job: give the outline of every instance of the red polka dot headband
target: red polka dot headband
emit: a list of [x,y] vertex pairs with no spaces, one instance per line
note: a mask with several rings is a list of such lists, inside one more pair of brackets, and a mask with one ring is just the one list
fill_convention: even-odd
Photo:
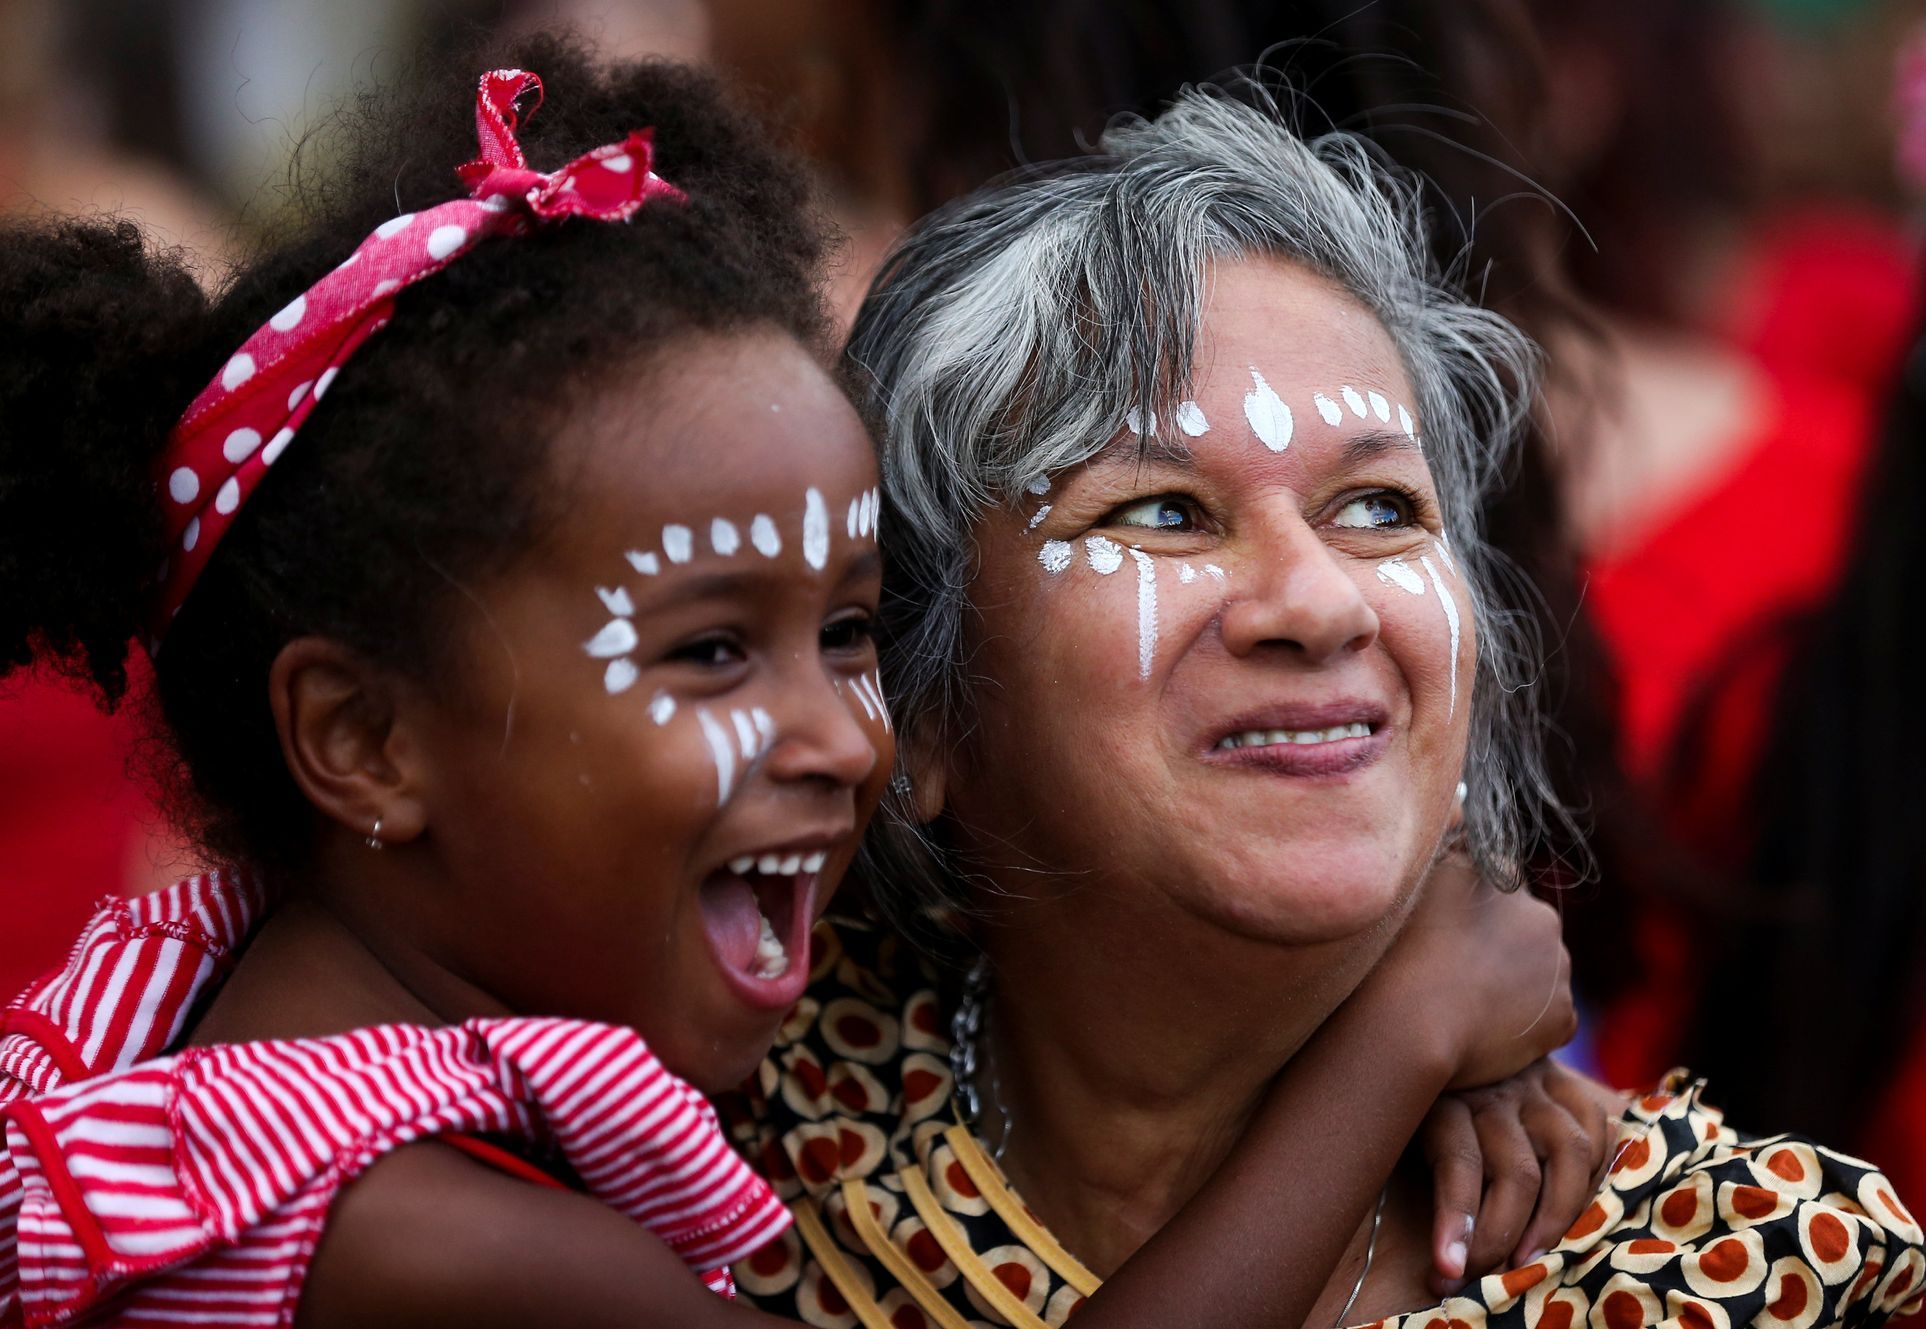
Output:
[[633,131],[620,143],[599,147],[547,175],[529,168],[515,136],[518,100],[533,91],[540,106],[542,80],[523,70],[498,70],[481,76],[475,111],[481,158],[457,168],[471,195],[384,222],[336,268],[261,326],[200,393],[170,434],[157,471],[170,550],[151,609],[148,646],[154,651],[243,504],[301,427],[342,366],[369,336],[389,323],[397,292],[448,265],[487,236],[518,234],[577,215],[604,221],[626,221],[651,197],[685,200],[683,193],[653,173],[652,129]]

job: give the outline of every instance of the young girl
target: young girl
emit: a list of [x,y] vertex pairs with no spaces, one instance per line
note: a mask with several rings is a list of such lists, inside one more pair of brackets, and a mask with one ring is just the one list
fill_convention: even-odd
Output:
[[[24,995],[0,1023],[0,1323],[737,1324],[754,1315],[703,1291],[789,1221],[770,1189],[729,1152],[698,1089],[728,1088],[754,1068],[809,978],[809,931],[887,780],[894,753],[869,630],[880,589],[876,465],[861,424],[818,363],[817,238],[800,178],[701,76],[662,65],[600,71],[565,42],[522,52],[560,95],[531,127],[542,81],[514,69],[363,106],[339,191],[318,197],[311,229],[244,269],[216,301],[126,225],[12,228],[0,251],[0,668],[58,661],[112,702],[124,695],[130,638],[150,650],[178,805],[216,861],[249,864],[103,909],[61,973]],[[1490,902],[1419,938],[1442,984],[1475,940],[1492,960],[1440,1020],[1460,1084],[1516,1072],[1562,1039],[1570,1009],[1524,978],[1560,955],[1548,910],[1518,898]],[[1253,1167],[1215,1187],[1084,1313],[1092,1324],[1157,1324],[1155,1290],[1184,1282],[1186,1245],[1234,1226],[1284,1252],[1300,1211],[1271,1205],[1272,1178]],[[1319,1108],[1298,1092],[1252,1129],[1276,1140]],[[1278,1259],[1278,1288],[1314,1294],[1329,1272]]]

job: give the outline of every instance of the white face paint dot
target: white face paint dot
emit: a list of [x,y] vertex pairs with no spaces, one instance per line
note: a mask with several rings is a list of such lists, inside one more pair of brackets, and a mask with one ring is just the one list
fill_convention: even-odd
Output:
[[445,260],[461,248],[468,238],[468,231],[464,227],[453,224],[446,224],[436,228],[430,235],[426,247],[430,257],[436,260]]
[[1227,579],[1227,574],[1220,566],[1208,562],[1203,567],[1204,572],[1220,582]]
[[1244,397],[1244,410],[1252,431],[1269,450],[1279,453],[1288,447],[1293,431],[1293,414],[1256,368],[1250,368],[1253,387]]
[[255,362],[249,353],[242,352],[233,356],[223,369],[221,379],[224,389],[232,391],[246,382],[254,375],[256,368]]
[[380,238],[384,240],[390,239],[409,227],[415,218],[413,213],[404,213],[379,225],[374,233]]
[[635,610],[632,600],[625,588],[610,588],[596,587],[596,593],[609,613],[617,617],[626,618],[634,616]]
[[759,514],[751,521],[750,532],[751,543],[759,553],[768,558],[774,558],[780,553],[782,546],[780,535],[772,519],[765,514]]
[[613,618],[591,640],[584,644],[584,650],[592,658],[604,659],[625,655],[634,650],[639,640],[637,633],[631,622],[625,618]]
[[1039,561],[1048,573],[1053,575],[1061,573],[1069,568],[1074,558],[1074,550],[1072,544],[1059,540],[1045,541],[1038,554]]
[[184,531],[182,539],[182,548],[187,551],[192,551],[197,545],[201,527],[200,519],[196,517],[190,521]]
[[305,316],[307,305],[305,294],[296,296],[294,300],[270,318],[269,324],[274,330],[285,333],[291,331],[299,325]]
[[716,554],[726,556],[735,554],[740,546],[740,537],[737,529],[733,523],[723,518],[716,518],[711,522],[710,537],[711,546]]
[[1048,493],[1051,487],[1051,480],[1047,477],[1041,477],[1029,483],[1026,487],[1027,492],[1033,495],[1041,496]]
[[693,538],[690,528],[677,524],[665,526],[662,535],[662,544],[664,553],[671,563],[686,563],[692,558]]
[[1354,414],[1361,419],[1366,415],[1367,407],[1363,398],[1354,387],[1345,384],[1340,391],[1345,403]]
[[822,495],[813,487],[806,490],[803,529],[803,551],[806,562],[814,570],[821,571],[827,564],[829,545],[829,519]]
[[655,553],[630,550],[625,554],[626,559],[637,572],[643,575],[654,576],[659,572],[659,559]]
[[1415,426],[1413,418],[1405,407],[1401,405],[1398,408],[1399,425],[1407,436],[1415,437]]
[[[1143,418],[1138,408],[1132,407],[1126,413],[1126,424],[1131,433],[1142,436],[1146,431],[1142,426]],[[1157,418],[1153,412],[1149,417],[1148,432],[1155,435],[1157,429]]]
[[1401,559],[1394,558],[1379,563],[1376,570],[1377,578],[1386,585],[1394,585],[1412,595],[1422,595],[1424,591],[1424,582],[1417,572]]
[[1367,398],[1372,412],[1380,422],[1389,422],[1390,416],[1390,406],[1388,400],[1380,393],[1376,391],[1370,391]]
[[229,477],[217,492],[215,503],[216,511],[224,516],[230,514],[238,508],[241,496],[238,481],[235,477]]
[[1336,403],[1322,392],[1314,393],[1313,404],[1326,425],[1335,426],[1342,422],[1342,410]]
[[619,658],[610,661],[604,673],[604,686],[609,695],[618,695],[628,689],[638,680],[639,672],[637,666],[629,659]]
[[223,444],[223,455],[230,463],[238,464],[246,459],[260,446],[261,437],[258,431],[248,428],[241,428],[230,432]]
[[294,436],[294,430],[283,427],[268,443],[261,453],[263,464],[272,465],[284,451]]
[[1180,584],[1192,584],[1196,579],[1197,574],[1190,564],[1187,563],[1180,565],[1179,574]]
[[674,698],[665,692],[658,692],[652,699],[649,705],[649,716],[658,727],[664,725],[674,716],[676,709],[676,703]]
[[1175,413],[1175,419],[1178,426],[1187,436],[1198,437],[1208,432],[1209,424],[1206,415],[1195,400],[1181,402]]
[[1102,536],[1091,536],[1085,542],[1087,560],[1091,568],[1102,575],[1109,575],[1120,569],[1123,559],[1123,550],[1114,541]]
[[314,396],[317,401],[329,390],[338,373],[337,369],[332,367],[322,372],[315,382],[313,390]]
[[170,475],[168,481],[168,493],[175,502],[183,504],[191,502],[198,496],[200,489],[199,475],[190,468],[182,466],[176,469]]
[[1026,530],[1033,530],[1046,520],[1053,508],[1052,504],[1043,504],[1026,525]]

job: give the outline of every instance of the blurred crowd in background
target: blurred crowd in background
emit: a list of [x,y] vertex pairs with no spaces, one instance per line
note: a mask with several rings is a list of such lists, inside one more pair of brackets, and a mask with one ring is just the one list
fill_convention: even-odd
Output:
[[[207,283],[274,226],[326,138],[303,142],[338,100],[420,49],[567,23],[627,58],[650,53],[716,64],[749,91],[821,173],[824,202],[846,235],[830,294],[845,317],[904,223],[1004,170],[1087,148],[1115,115],[1152,111],[1178,88],[1262,60],[1273,83],[1300,90],[1303,129],[1353,129],[1427,179],[1436,252],[1479,296],[1530,330],[1546,350],[1546,391],[1515,478],[1486,519],[1537,598],[1558,776],[1591,841],[1541,847],[1541,886],[1564,902],[1585,1018],[1578,1062],[1628,1088],[1688,1064],[1735,1120],[1772,1121],[1862,1149],[1911,1194],[1926,1193],[1926,526],[1926,387],[1916,206],[1926,192],[1926,0],[685,0],[0,0],[0,211],[123,212],[193,253]],[[148,890],[194,866],[139,781],[138,704],[107,720],[57,679],[37,678],[0,696],[0,981],[9,992],[51,964],[99,894]]]

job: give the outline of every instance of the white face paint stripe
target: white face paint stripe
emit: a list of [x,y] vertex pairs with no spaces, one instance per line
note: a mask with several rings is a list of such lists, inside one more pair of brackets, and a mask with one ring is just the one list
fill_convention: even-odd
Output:
[[1372,414],[1382,423],[1388,423],[1390,419],[1390,406],[1388,400],[1380,393],[1374,390],[1368,392],[1368,400]]
[[772,519],[765,514],[758,514],[752,521],[750,529],[750,539],[757,551],[767,558],[774,558],[780,553],[782,546],[781,537]]
[[649,706],[650,717],[658,727],[664,725],[674,716],[676,709],[676,703],[674,698],[664,691],[659,691],[652,699]]
[[1155,567],[1151,558],[1140,550],[1134,548],[1129,551],[1138,568],[1138,646],[1140,678],[1149,678],[1153,665],[1158,631],[1158,616]]
[[655,576],[659,571],[659,561],[657,555],[652,552],[630,551],[625,556],[635,571],[644,575]]
[[735,766],[734,750],[729,735],[705,708],[698,708],[697,717],[711,752],[717,775],[718,789],[718,807],[728,802],[733,785]]
[[1033,530],[1044,521],[1052,510],[1052,504],[1043,504],[1026,525],[1026,530]]
[[1415,437],[1415,424],[1413,418],[1404,405],[1399,405],[1398,410],[1399,423],[1402,430],[1408,437]]
[[711,522],[710,535],[711,545],[715,553],[722,556],[731,556],[736,553],[740,546],[740,535],[734,524],[725,518],[716,518]]
[[1343,416],[1341,408],[1322,392],[1314,393],[1313,404],[1327,426],[1337,426],[1342,422]]
[[1386,585],[1394,585],[1412,595],[1424,594],[1424,580],[1400,557],[1379,562],[1376,570],[1378,579]]
[[881,683],[880,670],[868,676],[872,693],[875,698],[879,713],[887,732],[893,732],[893,722],[884,690]]
[[877,718],[873,705],[862,685],[861,676],[852,683],[850,690],[855,694],[867,717],[873,721]]
[[596,593],[610,614],[619,617],[632,617],[635,612],[633,603],[625,588],[611,588],[595,587]]
[[1458,688],[1458,666],[1461,628],[1458,608],[1451,592],[1444,584],[1427,554],[1420,557],[1420,564],[1428,574],[1434,588],[1437,592],[1449,627],[1451,658],[1451,680],[1449,716],[1455,716],[1455,705]]
[[1038,555],[1039,561],[1048,573],[1055,575],[1067,570],[1074,559],[1074,548],[1070,543],[1059,540],[1048,540],[1041,548]]
[[860,517],[860,511],[864,501],[862,497],[851,500],[847,510],[846,527],[846,535],[852,540],[858,537]]
[[662,535],[662,545],[664,553],[671,563],[679,564],[688,562],[691,558],[693,546],[693,537],[690,528],[676,524],[665,526]]
[[775,723],[769,713],[760,706],[751,709],[751,718],[762,740],[765,749],[773,743],[776,731]]
[[1288,447],[1294,428],[1292,414],[1289,407],[1275,392],[1256,368],[1251,366],[1250,372],[1254,387],[1244,396],[1244,411],[1252,431],[1269,450],[1280,453]]
[[820,571],[826,567],[829,548],[829,518],[821,493],[813,487],[806,490],[802,540],[804,559],[813,570]]
[[1204,412],[1197,402],[1192,400],[1181,403],[1175,413],[1175,419],[1178,426],[1186,435],[1193,437],[1201,436],[1209,431],[1209,422]]
[[1227,575],[1221,567],[1211,563],[1208,563],[1203,566],[1203,571],[1220,582],[1227,579]]
[[749,716],[744,711],[731,709],[730,719],[735,731],[741,755],[745,762],[753,760],[759,749],[758,737]]
[[1103,536],[1091,536],[1085,542],[1087,560],[1092,569],[1102,575],[1110,575],[1122,567],[1123,551],[1116,543]]
[[1449,548],[1448,539],[1441,541],[1434,541],[1433,546],[1446,568],[1454,576],[1458,575],[1454,558]]

